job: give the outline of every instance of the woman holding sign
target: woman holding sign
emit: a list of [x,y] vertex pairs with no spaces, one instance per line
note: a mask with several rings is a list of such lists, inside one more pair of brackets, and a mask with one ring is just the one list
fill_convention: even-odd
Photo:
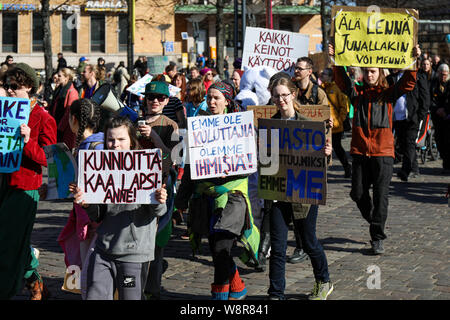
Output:
[[[363,68],[363,85],[354,85],[342,67],[334,67],[335,82],[350,99],[355,109],[353,118],[351,147],[350,152],[353,158],[351,198],[355,201],[363,217],[370,225],[371,246],[374,254],[384,254],[383,240],[387,237],[384,232],[388,211],[388,199],[389,187],[392,176],[394,159],[393,114],[393,104],[404,94],[414,89],[416,81],[416,71],[406,70],[400,80],[394,85],[389,87],[382,68],[372,67]],[[419,57],[421,53],[418,45],[414,48],[413,56]],[[334,57],[334,45],[329,45],[329,55]],[[370,196],[369,190],[373,184],[373,200]]]
[[[270,286],[268,292],[270,300],[281,300],[285,299],[284,293],[285,287],[285,265],[287,242],[288,226],[293,216],[297,220],[297,224],[304,249],[310,258],[312,265],[316,283],[312,292],[309,298],[315,300],[325,300],[333,290],[333,285],[329,278],[328,266],[326,256],[324,251],[316,236],[316,224],[318,213],[318,205],[299,204],[287,202],[278,201],[274,202],[270,210],[270,228],[271,250],[269,269]],[[301,115],[299,111],[301,106],[296,99],[297,93],[297,86],[289,79],[281,78],[274,81],[270,89],[272,97],[271,99],[276,105],[279,111],[271,118],[275,119],[294,120],[310,120]],[[332,149],[331,144],[327,141],[324,147],[324,156],[331,156]],[[332,121],[328,120],[326,125],[332,128]]]
[[[211,286],[212,300],[240,300],[246,298],[247,290],[243,281],[240,277],[237,267],[232,258],[231,252],[235,239],[239,238],[246,250],[245,255],[241,256],[241,260],[247,262],[251,256],[256,261],[259,242],[259,233],[253,222],[250,203],[248,196],[248,177],[240,175],[191,181],[190,169],[186,166],[174,205],[179,209],[187,209],[190,198],[189,209],[191,243],[195,251],[200,245],[200,235],[208,235],[208,239],[213,258],[214,270],[214,281]],[[241,111],[239,106],[233,100],[233,88],[224,82],[216,82],[210,86],[207,94],[208,112],[213,115],[219,115]]]
[[[37,271],[38,261],[31,250],[30,241],[39,199],[38,189],[42,183],[42,166],[47,166],[46,156],[43,147],[56,143],[56,122],[37,101],[34,97],[39,85],[35,70],[25,63],[18,63],[15,67],[8,70],[3,77],[3,86],[6,90],[9,97],[31,99],[28,123],[17,128],[23,138],[22,159],[19,170],[5,175],[0,188],[0,288],[0,299],[9,299],[19,292],[25,278],[27,288],[31,291],[31,300],[38,300],[47,299],[48,291],[44,285],[41,277]],[[18,110],[15,114],[17,119],[24,116]]]

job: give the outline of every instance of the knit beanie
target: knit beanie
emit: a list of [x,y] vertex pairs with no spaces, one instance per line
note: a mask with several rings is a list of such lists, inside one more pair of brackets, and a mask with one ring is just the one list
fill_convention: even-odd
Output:
[[25,63],[18,63],[14,66],[17,68],[21,70],[26,73],[27,76],[31,78],[34,84],[33,87],[35,92],[36,91],[39,89],[39,80],[36,73],[34,69],[27,64]]

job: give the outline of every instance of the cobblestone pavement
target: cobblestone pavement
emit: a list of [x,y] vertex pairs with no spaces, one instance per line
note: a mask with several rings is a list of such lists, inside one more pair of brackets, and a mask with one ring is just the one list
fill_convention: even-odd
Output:
[[[335,291],[329,296],[330,300],[359,300],[404,299],[437,300],[450,299],[450,266],[449,262],[450,210],[445,194],[450,177],[441,175],[441,160],[427,162],[421,166],[421,175],[407,182],[401,182],[395,173],[400,165],[396,163],[390,188],[389,209],[386,231],[388,238],[385,242],[386,254],[379,256],[370,255],[370,249],[368,225],[349,196],[351,182],[343,177],[343,169],[336,158],[328,173],[328,190],[327,205],[320,207],[317,225],[317,235],[325,250],[328,260],[330,276],[335,285]],[[180,238],[186,227],[182,224],[174,229],[172,238],[165,249],[165,257],[169,265],[162,278],[162,299],[202,300],[210,298],[210,285],[213,280],[213,267],[206,239],[203,240],[203,255],[192,256],[189,242]],[[71,205],[71,201],[41,201],[39,206],[32,238],[32,245],[40,250],[40,271],[55,300],[81,300],[80,295],[64,292],[61,288],[65,271],[64,256],[56,240],[66,222]],[[286,295],[289,300],[305,300],[313,286],[314,280],[310,260],[297,264],[286,264]],[[265,299],[269,285],[268,272],[259,273],[241,263],[236,256],[235,260],[248,289],[248,300]],[[294,234],[289,231],[288,254],[292,253],[295,245]],[[379,289],[375,288],[378,283],[372,279],[378,270],[380,276]],[[15,300],[29,299],[25,289]],[[349,149],[350,138],[343,140],[344,148]],[[233,252],[237,256],[242,249],[239,245]]]

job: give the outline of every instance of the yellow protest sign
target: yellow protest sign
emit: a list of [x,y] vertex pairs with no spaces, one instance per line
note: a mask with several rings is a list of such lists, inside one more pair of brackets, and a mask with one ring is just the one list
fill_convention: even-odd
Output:
[[412,55],[413,48],[417,42],[418,18],[418,12],[413,9],[378,8],[374,12],[372,7],[358,7],[334,6],[332,11],[334,35],[335,65],[348,66],[392,68],[415,69],[415,60]]

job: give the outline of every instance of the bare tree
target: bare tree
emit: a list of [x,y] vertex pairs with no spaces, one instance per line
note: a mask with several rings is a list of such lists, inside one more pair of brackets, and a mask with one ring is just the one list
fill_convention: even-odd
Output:
[[216,56],[217,60],[216,65],[216,70],[220,77],[223,78],[224,68],[224,58],[223,54],[224,48],[224,37],[225,39],[224,31],[223,16],[224,4],[224,0],[217,0],[216,3]]

